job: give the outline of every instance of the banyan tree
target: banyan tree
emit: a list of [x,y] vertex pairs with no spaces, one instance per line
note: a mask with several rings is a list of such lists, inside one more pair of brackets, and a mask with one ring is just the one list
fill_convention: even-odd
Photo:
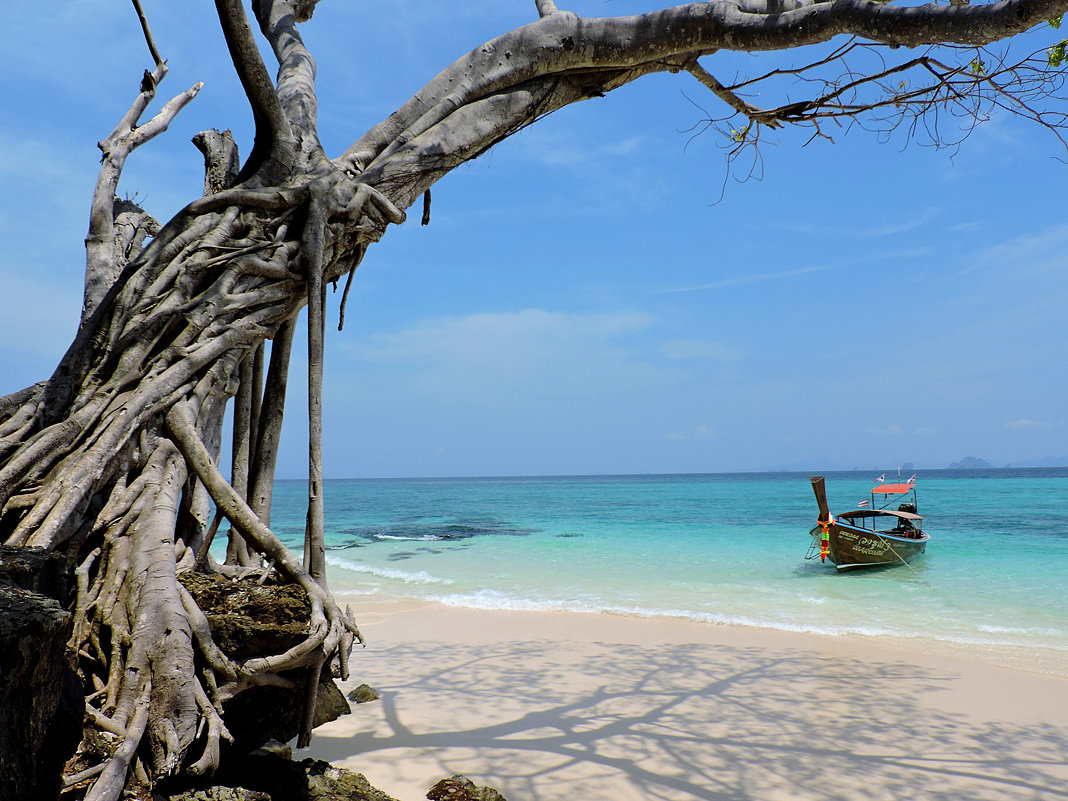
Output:
[[[1068,0],[1008,0],[987,4],[914,5],[854,0],[713,0],[655,9],[635,16],[583,18],[550,0],[530,3],[530,23],[476,46],[434,77],[387,118],[368,127],[343,153],[326,153],[317,134],[315,65],[298,27],[312,17],[315,0],[215,0],[219,24],[255,121],[255,140],[245,157],[228,132],[205,131],[193,139],[206,161],[204,193],[163,224],[116,191],[125,160],[165,128],[197,94],[197,85],[148,112],[168,71],[138,0],[130,11],[142,20],[148,65],[132,105],[101,145],[104,156],[90,211],[82,318],[76,337],[49,378],[0,399],[0,542],[59,552],[77,578],[71,641],[85,695],[85,728],[109,733],[112,748],[78,778],[90,799],[115,799],[131,781],[153,784],[171,776],[211,774],[226,756],[227,703],[256,687],[281,685],[303,689],[302,742],[311,734],[318,678],[327,670],[344,677],[358,628],[327,588],[324,553],[321,399],[325,288],[339,282],[341,311],[355,269],[392,226],[403,222],[412,206],[428,221],[431,187],[444,176],[547,114],[664,71],[707,91],[722,114],[707,123],[726,136],[728,160],[759,148],[762,131],[795,125],[819,137],[833,121],[858,120],[868,126],[940,137],[932,118],[948,114],[971,125],[995,113],[1015,113],[1061,137],[1064,41],[1014,59],[983,48],[1060,17]],[[237,657],[224,651],[184,578],[194,572],[298,586],[308,598],[306,634],[282,651]],[[292,555],[270,529],[272,490],[295,328],[305,305],[308,331],[308,511],[303,559]],[[717,53],[794,50],[804,59],[798,67],[737,78],[717,73]],[[219,468],[224,416],[232,403],[232,464]],[[272,52],[261,53],[250,25],[257,25]],[[782,102],[754,105],[754,87]]]

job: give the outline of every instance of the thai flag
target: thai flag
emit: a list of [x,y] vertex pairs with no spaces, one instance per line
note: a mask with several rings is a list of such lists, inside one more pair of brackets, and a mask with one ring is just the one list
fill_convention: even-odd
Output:
[[864,508],[868,506],[870,501],[866,500],[862,500],[858,502],[858,508]]
[[885,479],[885,473],[884,473],[874,480],[874,483],[878,483],[884,481]]
[[915,483],[916,481],[916,474],[913,474],[907,481],[906,483],[911,484]]

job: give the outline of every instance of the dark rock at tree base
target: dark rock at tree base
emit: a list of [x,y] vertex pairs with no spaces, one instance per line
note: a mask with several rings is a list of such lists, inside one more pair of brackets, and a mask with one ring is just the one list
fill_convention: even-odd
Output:
[[72,632],[72,616],[54,599],[20,587],[0,586],[0,800],[32,801],[57,798],[60,790],[63,765],[74,752],[81,737],[84,700],[80,684],[67,661],[67,642]]
[[267,751],[259,751],[227,761],[213,779],[215,786],[154,795],[154,801],[396,801],[398,800],[371,785],[363,775],[337,767],[319,760],[309,759],[297,762]]
[[[270,740],[287,741],[298,735],[303,707],[302,669],[279,674],[295,681],[295,688],[267,687],[255,687],[245,691],[223,704],[228,728],[234,739],[234,749],[242,751],[252,751]],[[351,711],[345,697],[327,673],[320,677],[313,727],[318,727]]]
[[506,801],[502,795],[495,789],[485,786],[477,786],[469,779],[461,775],[454,775],[436,783],[427,794],[427,798],[431,801]]
[[63,554],[41,548],[0,545],[0,585],[15,587],[35,592],[57,600],[62,607],[67,608],[71,603],[72,583],[66,561]]
[[188,571],[179,575],[179,579],[197,602],[208,618],[213,638],[222,651],[232,658],[241,659],[283,652],[302,641],[307,636],[310,605],[303,589],[297,585],[268,582],[260,584],[255,577],[233,580],[221,575]]
[[348,700],[358,704],[366,703],[381,699],[379,692],[365,683],[358,686],[349,692],[347,696]]
[[[180,574],[179,579],[194,598],[207,617],[213,638],[223,652],[236,660],[283,652],[303,641],[307,635],[310,605],[303,589],[296,585],[269,581],[261,585],[254,577],[235,580],[216,574],[195,573],[190,571]],[[234,751],[250,752],[272,739],[285,742],[298,735],[303,707],[303,668],[279,674],[295,683],[293,688],[266,686],[250,688],[223,704],[227,727],[234,739]],[[328,669],[323,668],[318,689],[314,726],[319,726],[351,711],[344,696],[334,683]]]
[[192,790],[169,796],[157,796],[154,798],[165,799],[169,801],[275,801],[268,793],[240,788],[235,788],[215,786],[198,790]]

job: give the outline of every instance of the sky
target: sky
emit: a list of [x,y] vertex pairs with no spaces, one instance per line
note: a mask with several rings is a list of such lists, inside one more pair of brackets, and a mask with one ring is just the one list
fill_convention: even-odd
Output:
[[[810,143],[808,131],[778,131],[764,143],[759,171],[746,182],[726,175],[723,139],[693,129],[722,108],[690,75],[658,75],[552,115],[447,176],[434,187],[431,225],[421,227],[418,207],[369,251],[354,281],[343,333],[335,331],[340,293],[329,298],[324,409],[324,467],[327,477],[550,475],[919,467],[940,468],[970,455],[998,465],[1068,464],[1068,234],[1065,149],[1049,132],[1002,115],[977,128],[958,149],[940,150],[855,129]],[[130,3],[72,0],[13,14],[0,60],[5,96],[0,108],[0,237],[0,395],[48,377],[73,337],[80,311],[88,208],[100,160],[96,147],[125,113],[151,60]],[[324,0],[302,32],[318,63],[319,132],[329,155],[337,155],[456,58],[490,38],[536,18],[533,0],[361,0]],[[211,2],[143,0],[158,47],[171,68],[151,111],[198,80],[206,85],[166,132],[131,155],[119,188],[163,221],[202,193],[202,158],[189,139],[203,128],[231,128],[244,154],[251,149],[251,116],[229,62]],[[295,346],[279,477],[306,476],[303,339]],[[718,53],[702,63],[725,80],[794,58]],[[577,0],[566,7],[588,17],[655,9],[657,0]],[[1031,35],[1035,48],[1063,38],[1047,28]]]

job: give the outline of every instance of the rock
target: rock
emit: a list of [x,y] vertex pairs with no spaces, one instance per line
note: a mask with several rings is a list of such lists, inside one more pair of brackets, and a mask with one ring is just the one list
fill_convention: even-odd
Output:
[[308,776],[308,801],[396,801],[392,797],[371,785],[364,775],[333,766],[329,763],[317,760],[307,759],[300,764]]
[[287,744],[272,739],[268,741],[259,748],[249,754],[254,757],[261,756],[274,756],[286,759],[292,759],[292,748]]
[[[239,756],[225,763],[213,780],[217,785],[179,794],[157,795],[156,801],[261,801],[264,794],[271,801],[398,801],[391,796],[371,785],[364,775],[336,767],[324,761],[309,759],[296,762],[277,754],[261,750],[245,756]],[[263,795],[226,795],[238,791]]]
[[[55,599],[20,587],[0,586],[0,799],[56,799],[60,790],[63,765],[73,754],[80,739],[84,704],[81,687],[67,660],[67,642],[72,632],[73,618]],[[4,561],[11,559],[5,552]]]
[[155,796],[154,799],[166,799],[166,801],[274,801],[269,793],[239,788],[213,786],[204,789],[192,790],[168,796]]
[[273,653],[282,653],[303,640],[307,634],[310,606],[305,591],[296,584],[259,583],[254,577],[232,580],[222,575],[185,571],[178,578],[207,616],[214,640],[223,652],[235,659],[243,659]]
[[[224,715],[228,729],[233,737],[234,748],[239,751],[253,751],[271,740],[286,742],[298,736],[303,708],[303,669],[280,674],[296,683],[294,688],[264,686],[248,689],[224,703]],[[316,713],[312,727],[320,726],[350,712],[350,708],[344,696],[324,669],[317,692]]]
[[381,699],[379,692],[369,685],[365,683],[355,688],[348,693],[347,698],[354,703],[361,704]]
[[427,798],[431,801],[506,801],[502,795],[495,789],[485,786],[476,786],[473,781],[462,775],[454,775],[436,783],[427,794]]
[[[305,592],[299,585],[270,582],[261,585],[254,577],[233,580],[221,575],[186,571],[178,577],[204,612],[216,643],[224,653],[237,660],[283,652],[303,641],[307,634],[310,605]],[[303,704],[304,668],[279,674],[295,684],[292,688],[261,686],[246,690],[224,703],[224,716],[236,751],[253,751],[271,739],[286,743],[299,733]],[[313,725],[317,727],[351,711],[344,696],[334,683],[325,665],[317,691],[316,714]]]
[[73,583],[63,555],[43,548],[0,545],[0,585],[16,587],[38,593],[57,600],[63,608],[69,607],[72,600]]

